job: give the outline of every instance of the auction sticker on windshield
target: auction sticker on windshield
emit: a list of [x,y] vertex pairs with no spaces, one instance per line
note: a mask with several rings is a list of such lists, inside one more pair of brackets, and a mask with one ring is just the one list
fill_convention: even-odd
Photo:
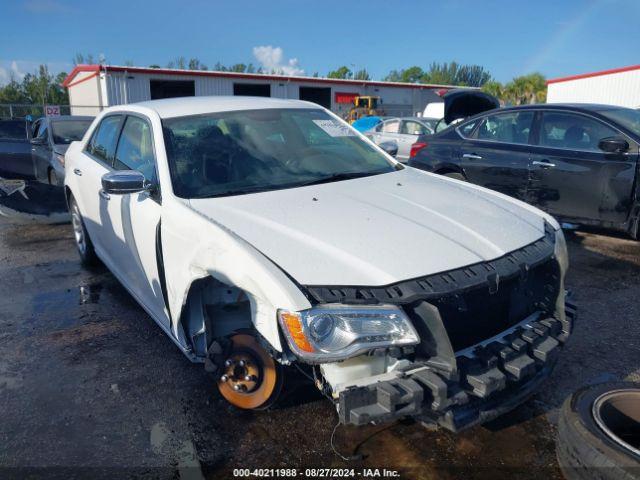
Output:
[[338,122],[333,120],[314,120],[312,121],[328,134],[333,137],[355,136],[355,134],[349,127]]

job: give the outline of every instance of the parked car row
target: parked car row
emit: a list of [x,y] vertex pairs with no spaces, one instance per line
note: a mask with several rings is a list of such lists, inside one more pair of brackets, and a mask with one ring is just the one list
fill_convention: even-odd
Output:
[[65,171],[64,166],[64,155],[69,144],[73,141],[81,139],[94,117],[70,116],[45,117],[32,122],[29,118],[0,120],[0,214],[5,216],[38,217],[45,216],[53,220],[64,218],[67,210],[62,189]]
[[[386,146],[385,150],[390,152],[393,145],[396,151],[394,155],[398,161],[406,163],[419,147],[419,138],[445,129],[448,125],[480,112],[498,107],[500,103],[493,97],[478,90],[460,89],[447,92],[439,104],[429,104],[425,110],[425,114],[437,112],[443,115],[439,117],[407,117],[397,118],[391,117],[383,118],[377,117],[378,121],[361,131],[376,144]],[[443,105],[441,108],[428,108],[435,106]],[[367,122],[366,116],[359,122]]]

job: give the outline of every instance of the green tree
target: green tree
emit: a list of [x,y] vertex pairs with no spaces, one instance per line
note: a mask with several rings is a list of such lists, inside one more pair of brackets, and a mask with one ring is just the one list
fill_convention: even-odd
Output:
[[503,84],[495,80],[490,80],[485,83],[482,87],[483,91],[497,98],[504,104],[505,88]]
[[207,66],[198,59],[196,58],[191,58],[188,63],[187,69],[191,70],[207,70]]
[[394,82],[401,82],[402,75],[402,71],[395,70],[391,70],[383,79],[383,81]]
[[10,82],[3,87],[0,87],[0,103],[28,103],[29,99],[25,96],[21,83],[17,82],[15,76],[11,75]]
[[353,79],[358,80],[363,80],[367,81],[372,79],[366,69],[363,68],[355,72],[353,76]]
[[76,53],[73,58],[71,62],[75,65],[84,64],[96,64],[94,55],[90,53],[88,54]]
[[342,66],[337,69],[333,71],[330,71],[327,76],[328,78],[345,79],[349,79],[353,77],[353,74],[351,70],[346,66]]
[[420,82],[422,77],[423,77],[425,72],[418,66],[413,66],[408,68],[401,71],[400,78],[400,82],[411,83],[416,83]]
[[185,58],[186,57],[181,56],[169,61],[167,64],[167,68],[174,69],[179,69],[186,70],[187,68],[187,62]]

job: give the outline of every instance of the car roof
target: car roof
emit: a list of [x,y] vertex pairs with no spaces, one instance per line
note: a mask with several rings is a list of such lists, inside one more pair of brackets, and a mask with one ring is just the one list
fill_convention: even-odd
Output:
[[49,117],[40,117],[36,120],[47,120],[50,122],[71,121],[82,120],[86,120],[91,121],[96,117],[92,116],[69,115],[61,115],[63,116]]
[[[499,111],[536,109],[545,108],[543,109],[562,110],[581,110],[598,112],[604,110],[623,110],[627,108],[612,105],[589,103],[545,103],[543,104],[537,104],[521,105],[502,107],[498,109],[491,110],[492,112]],[[482,112],[481,115],[488,113],[489,112]]]
[[49,120],[54,122],[63,121],[86,120],[92,121],[95,117],[93,116],[67,115],[65,116],[49,117]]
[[307,101],[279,99],[266,97],[234,96],[200,96],[196,97],[185,97],[148,101],[114,107],[106,109],[111,112],[133,110],[131,108],[151,110],[158,114],[161,118],[169,118],[202,114],[244,110],[284,108],[311,108],[322,109],[319,105]]

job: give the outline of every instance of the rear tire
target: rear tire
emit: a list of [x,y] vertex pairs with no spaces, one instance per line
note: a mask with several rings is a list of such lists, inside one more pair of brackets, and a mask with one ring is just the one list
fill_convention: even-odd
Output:
[[96,264],[98,260],[94,247],[87,231],[78,206],[73,196],[70,196],[69,201],[69,208],[74,234],[75,243],[83,266],[91,266]]
[[454,179],[467,182],[467,180],[463,174],[456,172],[447,172],[442,175],[453,179]]
[[607,480],[635,480],[640,479],[640,459],[632,453],[610,439],[598,425],[592,412],[594,402],[602,395],[612,390],[639,389],[639,385],[626,382],[608,383],[582,388],[565,401],[560,411],[556,447],[557,459],[563,474],[568,480],[588,480],[592,479]]

